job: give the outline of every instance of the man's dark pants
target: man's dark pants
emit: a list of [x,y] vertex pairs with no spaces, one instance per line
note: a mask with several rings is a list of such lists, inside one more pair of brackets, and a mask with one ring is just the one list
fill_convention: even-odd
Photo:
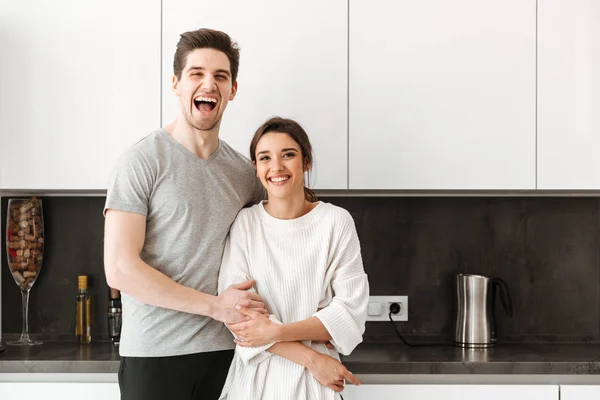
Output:
[[118,376],[122,400],[217,400],[223,387],[234,354],[234,350],[228,350],[177,356],[161,357],[121,357],[120,367]]

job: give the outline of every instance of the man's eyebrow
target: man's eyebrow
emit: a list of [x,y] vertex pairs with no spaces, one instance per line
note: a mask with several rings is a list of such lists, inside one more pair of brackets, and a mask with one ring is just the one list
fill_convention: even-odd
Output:
[[[206,68],[199,66],[192,66],[188,69],[188,73],[189,71],[198,70],[205,71],[206,69]],[[228,75],[226,76],[231,76],[231,73],[227,70],[222,69],[218,69],[217,71],[216,69],[216,73],[222,73]]]

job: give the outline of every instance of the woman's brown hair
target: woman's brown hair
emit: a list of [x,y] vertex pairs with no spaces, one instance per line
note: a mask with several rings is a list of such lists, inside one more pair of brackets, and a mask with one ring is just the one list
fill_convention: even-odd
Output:
[[[261,137],[268,133],[273,132],[284,133],[290,136],[300,147],[303,159],[303,164],[308,170],[313,166],[312,147],[307,134],[300,124],[293,120],[279,117],[272,117],[260,126],[255,133],[250,145],[250,156],[253,163],[256,163],[256,148]],[[316,194],[305,185],[304,188],[305,199],[310,202],[314,202],[318,201]]]

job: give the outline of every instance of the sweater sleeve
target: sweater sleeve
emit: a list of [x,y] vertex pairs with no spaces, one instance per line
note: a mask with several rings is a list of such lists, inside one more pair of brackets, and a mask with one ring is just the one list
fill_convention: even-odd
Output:
[[357,345],[362,342],[362,337],[365,327],[369,294],[368,280],[363,268],[359,239],[351,216],[348,214],[341,233],[340,245],[335,250],[330,267],[333,271],[331,282],[333,297],[331,303],[314,314],[323,324],[332,337],[331,341],[338,352],[344,355],[350,354]]
[[[218,289],[219,294],[226,290],[229,286],[241,283],[251,279],[249,272],[246,246],[244,246],[242,224],[238,217],[232,226],[226,241],[219,274]],[[276,343],[275,342],[259,347],[244,347],[236,345],[235,351],[240,357],[245,365],[256,365],[269,358],[272,354],[267,350]],[[281,323],[274,315],[270,315],[269,319],[275,323]],[[257,292],[254,287],[248,291]]]

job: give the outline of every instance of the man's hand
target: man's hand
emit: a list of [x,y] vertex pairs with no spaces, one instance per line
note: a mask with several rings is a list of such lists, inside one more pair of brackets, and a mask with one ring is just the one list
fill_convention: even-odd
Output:
[[274,323],[265,315],[238,305],[237,309],[240,313],[247,317],[247,321],[226,325],[236,337],[235,343],[243,347],[259,347],[277,341],[278,328],[278,324]]
[[360,385],[360,381],[337,360],[325,354],[316,353],[310,360],[306,366],[314,377],[318,381],[323,385],[337,392],[341,392],[344,388],[344,380],[347,380],[356,385]]
[[216,298],[215,307],[212,317],[217,320],[228,324],[232,324],[249,320],[246,316],[235,309],[236,305],[250,309],[259,314],[268,314],[266,308],[260,296],[255,293],[246,291],[252,288],[255,282],[253,279],[242,283],[230,286]]

